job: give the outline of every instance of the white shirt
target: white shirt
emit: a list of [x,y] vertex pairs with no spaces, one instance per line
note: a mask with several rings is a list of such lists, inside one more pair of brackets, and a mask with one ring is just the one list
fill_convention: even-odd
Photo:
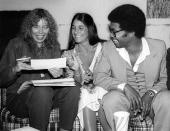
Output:
[[[150,55],[150,50],[147,42],[145,38],[143,36],[141,40],[142,40],[142,50],[133,67],[133,71],[136,72],[137,72],[138,68],[140,64],[141,63],[145,60],[146,56]],[[129,54],[128,53],[126,49],[124,48],[118,48],[116,49],[121,57],[132,67],[130,60]],[[119,89],[124,90],[124,88],[126,83],[121,83],[123,84],[119,84],[118,87]]]

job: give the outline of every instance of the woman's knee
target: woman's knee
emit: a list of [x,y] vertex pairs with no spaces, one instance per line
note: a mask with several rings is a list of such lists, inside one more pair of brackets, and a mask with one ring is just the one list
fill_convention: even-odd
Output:
[[30,100],[35,102],[37,102],[35,101],[44,103],[51,102],[52,101],[53,93],[53,89],[49,87],[38,87],[34,88],[34,89],[30,98]]
[[70,88],[70,93],[73,98],[79,99],[80,97],[80,88],[76,87],[70,87],[72,88],[68,87]]

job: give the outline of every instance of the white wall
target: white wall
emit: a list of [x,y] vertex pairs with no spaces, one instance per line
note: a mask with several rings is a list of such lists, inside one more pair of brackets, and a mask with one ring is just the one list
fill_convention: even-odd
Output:
[[149,20],[146,22],[148,23],[147,25],[146,32],[146,36],[154,38],[157,38],[165,41],[167,48],[169,48],[170,46],[170,19],[162,19],[158,20],[153,19]]
[[[69,33],[70,23],[74,13],[79,12],[86,12],[92,15],[97,25],[99,35],[101,38],[108,39],[109,34],[108,33],[107,28],[108,22],[107,17],[110,11],[117,6],[121,4],[128,3],[136,5],[141,8],[145,13],[146,11],[146,0],[0,0],[0,10],[26,10],[33,9],[39,7],[41,7],[49,10],[54,17],[57,23],[59,28],[59,33],[58,31],[59,37],[59,42],[60,40],[61,48],[63,49],[67,47],[68,33]],[[170,41],[169,35],[170,33],[170,25],[162,25],[162,24],[158,26],[156,25],[149,24],[147,28],[147,36],[158,38],[162,39],[166,41],[167,47],[169,47]]]

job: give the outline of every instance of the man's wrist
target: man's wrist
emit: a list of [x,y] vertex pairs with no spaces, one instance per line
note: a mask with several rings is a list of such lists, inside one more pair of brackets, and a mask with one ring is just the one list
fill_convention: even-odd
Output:
[[158,93],[158,91],[153,89],[149,89],[152,91],[156,94]]
[[148,90],[147,93],[149,96],[153,98],[156,94],[153,90]]

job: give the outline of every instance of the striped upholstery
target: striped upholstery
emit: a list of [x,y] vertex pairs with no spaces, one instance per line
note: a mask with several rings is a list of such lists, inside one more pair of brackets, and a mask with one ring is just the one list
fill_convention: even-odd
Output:
[[[0,89],[0,108],[1,106],[0,115],[0,130],[2,127],[3,131],[9,131],[13,129],[20,128],[24,126],[28,126],[29,124],[29,120],[28,118],[20,119],[22,118],[17,118],[13,115],[5,108],[6,96],[6,89]],[[134,117],[136,118],[131,118],[129,124],[129,131],[153,131],[153,127],[152,122],[150,118],[148,118],[144,121],[140,121],[140,118],[138,117]],[[57,108],[58,109],[53,109],[51,112],[49,120],[48,131],[57,131],[59,123],[59,109]],[[82,128],[81,130],[80,125],[78,117],[77,116],[75,122],[74,120],[73,131],[82,131]],[[99,121],[98,115],[96,112],[97,120],[97,131],[103,131],[103,130]]]

